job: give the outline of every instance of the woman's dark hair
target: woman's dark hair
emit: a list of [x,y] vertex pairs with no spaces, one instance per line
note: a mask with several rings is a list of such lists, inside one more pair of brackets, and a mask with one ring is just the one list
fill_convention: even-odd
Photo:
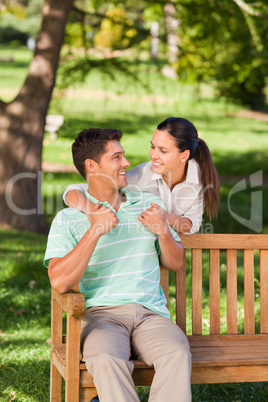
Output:
[[203,189],[205,211],[210,220],[213,216],[217,216],[217,212],[220,200],[219,191],[220,190],[219,179],[216,169],[214,165],[210,151],[204,140],[198,137],[198,133],[194,125],[189,121],[187,119],[181,118],[170,117],[158,125],[157,130],[166,131],[175,139],[178,148],[182,153],[186,150],[190,150],[190,155],[188,160],[193,159],[199,164],[201,171],[201,177]]
[[72,150],[73,160],[75,166],[81,175],[86,179],[85,164],[85,159],[91,159],[99,163],[101,157],[105,152],[106,143],[113,140],[120,141],[123,133],[119,130],[113,129],[89,128],[91,129],[86,129],[78,134],[72,146]]

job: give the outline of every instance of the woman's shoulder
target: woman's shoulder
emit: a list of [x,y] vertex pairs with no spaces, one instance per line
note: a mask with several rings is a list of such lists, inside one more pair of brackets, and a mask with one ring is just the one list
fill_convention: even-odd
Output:
[[127,173],[127,178],[133,178],[137,179],[141,177],[142,175],[143,179],[143,180],[150,179],[150,178],[152,174],[152,164],[149,160],[149,162],[145,162],[138,165],[130,169]]
[[146,190],[148,182],[150,181],[152,174],[152,166],[151,162],[145,162],[134,167],[127,172],[127,176],[128,188],[131,191],[142,191]]

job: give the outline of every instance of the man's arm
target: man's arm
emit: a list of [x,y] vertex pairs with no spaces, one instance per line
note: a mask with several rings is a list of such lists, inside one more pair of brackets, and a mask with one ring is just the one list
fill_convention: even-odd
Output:
[[115,213],[109,208],[100,206],[99,202],[95,206],[92,217],[93,222],[91,226],[76,246],[65,256],[61,258],[52,258],[49,262],[48,273],[52,287],[61,293],[64,293],[77,284],[82,278],[99,239],[103,235],[109,232],[112,228],[116,227],[119,222]]
[[158,236],[159,245],[161,250],[160,259],[161,264],[166,268],[174,271],[178,271],[182,267],[184,255],[183,248],[182,244],[177,242],[174,238],[171,232],[164,214],[160,209],[155,206],[152,206],[140,215],[139,220],[145,227],[153,233],[157,234]]

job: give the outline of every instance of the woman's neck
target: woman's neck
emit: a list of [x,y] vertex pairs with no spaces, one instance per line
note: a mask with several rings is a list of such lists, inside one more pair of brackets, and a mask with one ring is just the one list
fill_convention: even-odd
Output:
[[166,174],[167,175],[162,175],[162,177],[165,182],[171,191],[172,191],[175,186],[185,181],[186,179],[187,171],[188,167],[188,163],[186,162],[187,163],[182,165],[175,171],[171,172],[171,171]]

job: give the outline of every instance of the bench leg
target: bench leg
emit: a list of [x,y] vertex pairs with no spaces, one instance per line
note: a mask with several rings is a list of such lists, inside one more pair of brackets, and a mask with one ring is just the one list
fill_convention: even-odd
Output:
[[57,369],[52,363],[51,365],[51,370],[50,377],[51,375],[50,384],[50,402],[61,402],[62,384],[62,379],[61,375]]

